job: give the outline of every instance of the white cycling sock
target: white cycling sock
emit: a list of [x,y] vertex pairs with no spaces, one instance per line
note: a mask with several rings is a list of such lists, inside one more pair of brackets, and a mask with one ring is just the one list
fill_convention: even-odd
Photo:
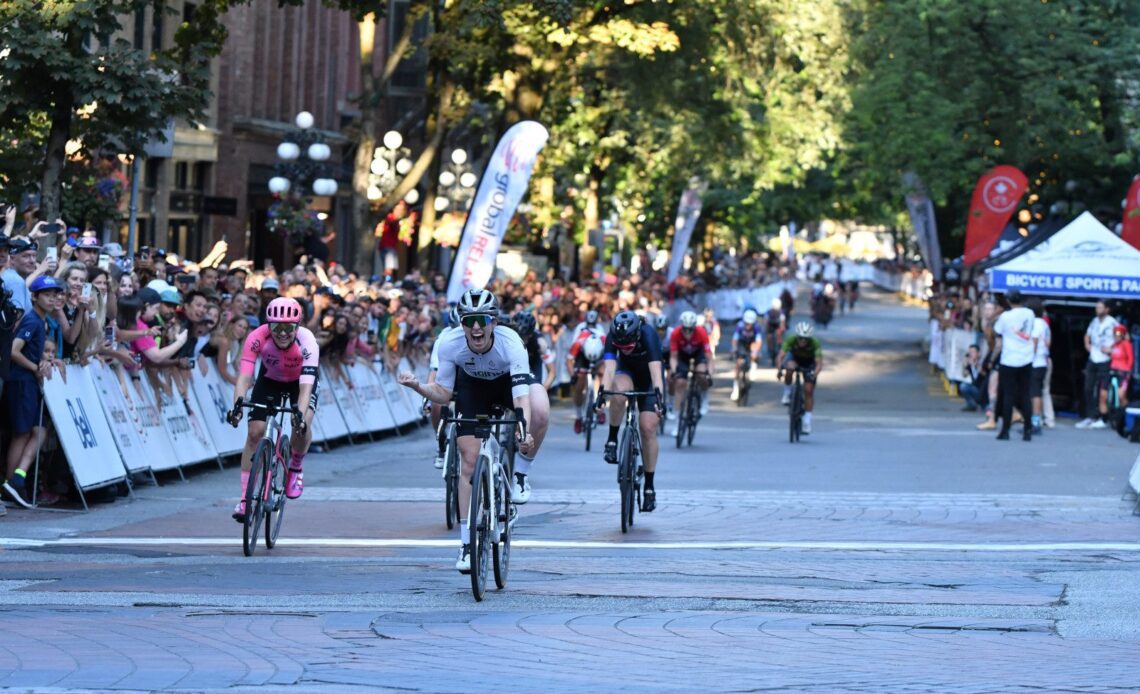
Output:
[[467,520],[461,520],[457,525],[459,529],[459,533],[460,539],[461,544],[466,544],[469,539],[469,529]]
[[584,416],[584,411],[585,407],[584,403],[582,404],[575,405],[576,417],[581,420]]
[[785,385],[784,388],[784,396],[786,397],[790,397],[792,391],[792,387],[789,385]]
[[534,460],[533,458],[529,458],[520,453],[517,452],[515,462],[515,472],[519,474],[528,475]]
[[803,419],[804,423],[810,426],[812,418],[812,413],[810,412],[805,412],[803,416]]

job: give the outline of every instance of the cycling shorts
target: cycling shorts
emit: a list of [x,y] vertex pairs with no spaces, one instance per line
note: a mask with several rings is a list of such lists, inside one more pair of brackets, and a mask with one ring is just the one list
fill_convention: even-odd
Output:
[[[480,415],[493,415],[495,406],[499,406],[509,411],[513,410],[514,404],[512,393],[512,376],[508,373],[491,380],[477,379],[460,370],[456,372],[455,393],[456,410],[461,417],[471,418]],[[462,436],[475,435],[475,424],[468,422],[458,423],[457,435]]]
[[[619,358],[616,373],[628,375],[632,381],[632,390],[639,391],[653,391],[654,387],[648,363],[629,363],[623,364]],[[641,412],[654,412],[656,407],[656,395],[641,396],[637,398],[638,407]]]
[[689,355],[683,354],[679,355],[677,369],[675,374],[677,378],[687,378],[689,372],[695,370],[696,365],[708,363],[707,357],[705,353],[701,352],[694,355]]
[[[298,402],[300,385],[299,381],[287,382],[276,381],[267,377],[262,370],[255,382],[249,400],[250,402],[268,406],[276,406],[286,400],[294,407],[302,409]],[[263,409],[254,409],[249,411],[249,421],[266,421],[270,413]],[[319,389],[319,380],[315,380],[309,402],[307,406],[315,411],[318,403]]]
[[783,363],[782,368],[786,370],[790,369],[792,364],[804,371],[804,382],[814,384],[816,381],[816,362],[814,357],[807,359],[796,359],[792,356],[788,355]]

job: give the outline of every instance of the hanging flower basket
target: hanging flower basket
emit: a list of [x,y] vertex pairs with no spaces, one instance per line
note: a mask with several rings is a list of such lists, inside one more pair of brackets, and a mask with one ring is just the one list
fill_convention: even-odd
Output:
[[324,223],[319,218],[317,212],[309,208],[306,200],[291,195],[283,198],[279,198],[269,207],[267,227],[270,232],[287,236],[293,245],[301,245],[309,235],[322,233],[324,229]]

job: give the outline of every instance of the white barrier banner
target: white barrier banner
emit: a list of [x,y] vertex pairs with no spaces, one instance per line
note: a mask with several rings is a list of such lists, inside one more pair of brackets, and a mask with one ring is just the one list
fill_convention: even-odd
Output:
[[368,424],[364,408],[357,397],[349,382],[343,379],[338,371],[327,366],[321,368],[321,380],[330,396],[335,402],[334,406],[338,408],[347,427],[347,432],[363,434],[369,431]]
[[325,441],[340,439],[348,435],[349,429],[337,403],[329,382],[326,370],[322,366],[318,382],[319,391],[317,411],[314,420],[316,426],[315,439]]
[[[231,427],[226,418],[233,404],[234,396],[233,386],[224,381],[214,362],[209,359],[199,358],[199,363],[192,371],[191,384],[197,403],[197,409],[218,454],[225,456],[239,452],[244,448],[246,438],[244,427]],[[206,371],[205,375],[201,372],[204,364]]]
[[83,490],[104,486],[126,479],[126,470],[88,370],[77,365],[67,365],[65,378],[58,371],[54,371],[51,378],[44,381],[44,397],[77,487]]
[[164,445],[158,443],[155,437],[145,436],[140,416],[129,396],[129,391],[124,392],[125,380],[129,380],[118,366],[113,367],[94,361],[86,370],[91,378],[113,433],[121,456],[128,471],[133,474],[150,470],[150,460],[168,449],[169,443],[163,431]]
[[520,201],[527,191],[531,174],[539,153],[546,143],[549,135],[545,127],[534,121],[522,121],[512,126],[500,139],[478,185],[475,197],[466,220],[450,278],[447,297],[450,302],[456,302],[467,289],[484,287],[492,278],[501,241]]
[[[402,410],[398,409],[396,403],[392,403],[393,408],[403,412],[403,416],[397,416],[397,421],[401,425],[416,421],[422,417],[422,398],[409,389],[399,385],[394,374],[386,373],[383,375],[392,383],[395,390],[402,398],[403,406]],[[411,371],[412,367],[407,359],[403,358],[400,362],[396,373],[406,370]]]
[[943,332],[942,337],[943,363],[946,376],[950,381],[962,381],[967,379],[964,373],[966,351],[973,342],[974,334],[965,330],[954,328]]
[[384,394],[383,386],[380,371],[371,364],[356,363],[349,368],[349,376],[356,387],[356,394],[365,409],[365,417],[368,432],[388,430],[395,427],[395,421]]
[[178,467],[216,459],[217,455],[212,441],[205,430],[200,411],[188,413],[176,386],[172,382],[169,386],[174,396],[168,396],[153,390],[148,378],[144,376],[139,382],[150,392],[150,396],[156,405],[165,430],[171,441],[172,452]]
[[173,452],[174,445],[165,428],[165,422],[161,414],[155,394],[144,373],[139,379],[129,379],[127,400],[137,416],[137,420],[140,439],[144,442],[147,451],[153,451],[147,462],[151,471],[164,471],[178,468],[181,464]]

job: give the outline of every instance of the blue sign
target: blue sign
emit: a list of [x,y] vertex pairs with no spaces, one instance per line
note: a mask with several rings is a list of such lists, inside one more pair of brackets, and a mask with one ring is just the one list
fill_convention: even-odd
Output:
[[991,289],[998,291],[1017,289],[1029,294],[1129,298],[1140,298],[1140,278],[1132,277],[1048,273],[1013,271],[994,269],[991,278]]

